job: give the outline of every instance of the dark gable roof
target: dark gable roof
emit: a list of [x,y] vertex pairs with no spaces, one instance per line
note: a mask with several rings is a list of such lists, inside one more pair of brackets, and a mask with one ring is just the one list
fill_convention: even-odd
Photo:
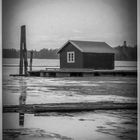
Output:
[[76,48],[82,52],[91,53],[115,53],[115,50],[110,46],[104,42],[99,42],[87,41],[83,41],[69,40],[68,42],[64,44],[64,46],[59,49],[58,53],[60,53],[65,46],[69,43],[70,43],[76,47]]

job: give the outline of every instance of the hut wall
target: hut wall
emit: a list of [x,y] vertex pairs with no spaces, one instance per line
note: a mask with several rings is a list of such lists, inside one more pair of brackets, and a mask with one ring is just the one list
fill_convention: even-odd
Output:
[[114,54],[108,53],[83,53],[83,61],[84,59],[83,63],[83,67],[86,68],[101,69],[114,69]]
[[[70,43],[68,43],[62,50],[60,54],[60,68],[83,68],[83,54],[74,46]],[[75,62],[73,63],[68,63],[67,60],[67,52],[75,52]]]

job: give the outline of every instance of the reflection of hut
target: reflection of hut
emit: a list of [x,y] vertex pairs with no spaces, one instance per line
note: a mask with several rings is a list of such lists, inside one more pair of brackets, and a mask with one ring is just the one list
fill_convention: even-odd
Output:
[[59,49],[58,53],[60,54],[60,68],[83,68],[100,69],[114,69],[114,49],[109,46],[109,45],[104,42],[100,42],[84,41],[77,41],[71,40],[67,42],[66,43],[63,47]]

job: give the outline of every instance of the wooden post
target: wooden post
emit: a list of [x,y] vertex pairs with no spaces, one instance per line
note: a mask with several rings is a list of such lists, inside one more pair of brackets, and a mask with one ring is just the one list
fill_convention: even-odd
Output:
[[19,73],[20,75],[23,74],[23,46],[22,37],[23,39],[22,34],[23,34],[22,31],[23,33],[22,28],[21,29],[20,42],[20,60],[19,69]]
[[27,56],[26,41],[26,26],[24,25],[22,26],[21,27],[21,32],[20,47],[20,63],[19,74],[23,74],[23,61],[24,63],[24,74],[27,75],[27,69],[28,65]]
[[26,26],[24,25],[22,26],[23,34],[23,38],[24,50],[23,49],[24,53],[24,74],[27,75],[27,68],[28,66],[27,55],[26,42]]
[[27,50],[25,46],[24,48],[24,74],[27,75],[27,69],[28,65],[27,56]]
[[30,54],[30,71],[32,71],[32,63],[33,55],[33,51],[31,51]]

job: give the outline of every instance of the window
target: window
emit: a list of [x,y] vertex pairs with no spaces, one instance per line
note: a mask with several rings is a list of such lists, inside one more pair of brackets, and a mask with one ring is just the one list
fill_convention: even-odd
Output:
[[67,63],[74,63],[75,61],[75,53],[73,52],[67,52]]

